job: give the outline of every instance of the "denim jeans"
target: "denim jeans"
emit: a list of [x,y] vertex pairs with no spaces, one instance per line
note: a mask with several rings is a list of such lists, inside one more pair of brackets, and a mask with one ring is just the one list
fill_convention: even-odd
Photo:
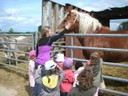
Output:
[[40,64],[36,62],[35,63],[35,71],[37,69]]
[[36,94],[33,96],[39,96],[40,92],[41,94],[41,89],[42,89],[41,85],[35,82],[34,93]]
[[60,92],[61,96],[67,96],[68,92]]
[[46,72],[45,67],[46,66],[42,65],[41,73],[41,77],[45,76]]
[[[43,65],[42,64],[41,69],[38,69],[38,67],[40,64],[36,62],[35,63],[35,69],[37,74],[36,74],[35,78],[38,77],[36,78],[41,77],[41,79],[44,75],[45,77],[45,66]],[[42,89],[41,85],[39,83],[35,82],[35,89],[34,87],[35,92],[35,96],[39,96],[40,93]],[[38,71],[38,72],[37,73],[37,71]]]

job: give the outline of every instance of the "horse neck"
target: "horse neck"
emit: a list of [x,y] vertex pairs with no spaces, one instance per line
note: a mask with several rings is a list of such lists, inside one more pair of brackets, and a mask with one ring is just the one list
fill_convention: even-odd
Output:
[[80,18],[79,21],[79,33],[83,34],[87,34],[95,32],[96,30],[100,30],[102,25],[101,24],[98,20],[92,17],[88,14],[86,13],[87,14],[83,13],[79,13]]
[[79,17],[80,19],[79,15],[78,18],[77,16],[78,20],[76,20],[75,25],[74,24],[73,28],[74,33],[79,33]]
[[102,25],[101,30],[95,32],[98,34],[109,34],[110,30],[110,28],[108,27],[103,26]]
[[84,37],[77,37],[81,45],[84,46]]

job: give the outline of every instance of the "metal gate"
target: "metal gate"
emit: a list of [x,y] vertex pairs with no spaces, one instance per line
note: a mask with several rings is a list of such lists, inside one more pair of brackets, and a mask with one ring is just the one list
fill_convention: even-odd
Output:
[[[70,53],[68,54],[72,54],[70,55],[72,59],[73,58],[74,61],[78,61],[87,62],[87,60],[78,58],[74,58],[74,55],[73,50],[75,49],[90,50],[100,50],[104,51],[119,52],[123,52],[127,53],[126,52],[128,53],[128,49],[122,49],[106,48],[102,48],[90,47],[78,46],[74,46],[74,40],[73,36],[74,37],[78,36],[77,37],[81,36],[86,38],[87,37],[114,37],[118,38],[121,37],[128,38],[128,34],[67,34],[64,36],[70,36],[71,38],[70,44],[72,45],[68,46],[64,45],[66,46],[58,46],[62,48],[66,48],[70,49]],[[110,76],[103,76],[104,78],[108,80],[108,79],[110,80],[123,82],[128,83],[128,80],[126,76],[126,78],[122,78]],[[123,92],[119,91],[112,90],[110,89],[106,89],[100,88],[100,90],[111,93],[117,94],[123,96],[128,96],[128,93]],[[122,67],[127,69],[128,67],[128,65],[126,64],[117,63],[107,62],[103,62],[103,65],[112,66]]]
[[[3,63],[1,60],[0,64],[7,66],[8,66],[19,69],[27,71],[27,69],[19,68],[21,67],[15,66],[19,63],[17,62],[28,62],[28,51],[36,49],[35,48],[36,43],[35,45],[35,43],[37,39],[36,39],[37,37],[35,33],[31,34],[9,34],[1,33],[0,36],[0,44],[1,46],[0,51],[2,55],[0,55],[0,59],[4,59]],[[24,54],[25,57],[22,59],[19,59],[18,56],[20,54]],[[25,38],[26,38],[26,40],[21,40]],[[27,59],[24,60],[24,58],[25,58]]]
[[[85,62],[88,60],[77,58],[72,57],[74,56],[73,50],[76,49],[89,50],[87,49],[92,50],[99,50],[108,51],[123,52],[127,52],[128,54],[128,50],[120,49],[103,48],[88,47],[80,46],[73,46],[73,37],[75,36],[79,37],[77,36],[86,36],[84,37],[89,36],[112,36],[128,38],[128,35],[124,34],[126,35],[120,34],[120,35],[104,34],[96,34],[98,35],[90,34],[84,34],[86,35],[80,34],[67,34],[64,36],[70,36],[71,38],[71,45],[69,46],[63,45],[66,43],[63,41],[59,42],[55,42],[53,43],[53,47],[55,47],[64,48],[61,50],[55,50],[51,51],[54,53],[59,52],[64,52],[66,48],[70,49],[71,58],[73,58],[74,61],[81,61]],[[25,42],[27,43],[8,42],[4,42],[5,45],[6,44],[14,44],[18,45],[19,44],[32,46],[32,49],[34,49],[35,45],[35,39],[33,38],[36,38],[35,35],[31,34],[24,34],[26,36],[30,36],[32,38],[32,42],[30,43]],[[128,80],[126,76],[126,78],[122,78],[110,76],[102,76],[106,79],[109,79],[114,81],[118,81],[128,83]],[[128,96],[128,93],[120,92],[122,91],[117,91],[109,89],[100,89],[100,90],[111,93],[116,94],[123,96]],[[127,69],[128,67],[128,65],[124,64],[116,63],[107,62],[103,62],[104,65],[113,66],[123,67]],[[28,62],[28,60],[20,60],[17,58],[13,58],[10,56],[6,57],[4,56],[0,56],[0,58],[3,58],[8,60],[11,61],[11,60],[23,62]],[[28,54],[28,52],[20,51],[16,49],[15,50],[7,49],[0,49],[0,51],[8,52],[21,53]],[[11,62],[8,64],[1,62],[0,63],[0,64],[11,67],[26,71],[28,70],[20,67],[15,66],[17,65],[12,65]],[[14,34],[12,35],[13,34],[2,34],[4,35],[0,35],[0,38],[2,38],[2,36],[13,36]],[[14,36],[19,36],[22,34],[15,34],[16,35]],[[3,42],[0,42],[1,45]],[[23,36],[23,34],[21,35]]]

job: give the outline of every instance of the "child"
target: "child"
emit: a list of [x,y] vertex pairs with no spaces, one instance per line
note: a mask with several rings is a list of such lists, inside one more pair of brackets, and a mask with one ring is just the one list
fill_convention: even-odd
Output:
[[[95,52],[90,55],[90,59],[88,63],[89,66],[91,66],[93,71],[94,77],[93,85],[98,87],[105,88],[106,88],[104,82],[102,75],[102,65],[103,61],[100,57],[100,55],[96,52]],[[103,84],[102,85],[102,86],[99,85]]]
[[73,61],[71,58],[66,58],[63,65],[64,78],[63,81],[62,81],[60,86],[61,96],[67,96],[68,93],[72,87],[74,82],[74,73],[72,69]]
[[73,88],[74,87],[79,84],[78,83],[77,77],[84,68],[83,63],[79,61],[78,60],[75,64],[75,68],[76,72],[75,70],[74,75],[75,80],[73,84]]
[[98,96],[98,88],[93,86],[93,73],[90,66],[86,66],[78,76],[77,79],[79,81],[79,85],[76,85],[76,87],[73,87],[68,94],[68,96]]
[[55,57],[55,61],[57,65],[61,68],[63,68],[64,58],[64,54],[60,53],[58,53]]
[[30,62],[29,60],[28,69],[29,81],[31,89],[32,89],[32,96],[36,96],[34,95],[35,93],[34,94],[35,81],[34,77],[35,71],[35,61],[34,63],[36,56],[36,52],[37,51],[33,50],[29,52]]
[[60,82],[62,81],[63,77],[63,72],[61,68],[59,68],[53,60],[48,60],[45,64],[46,75],[42,77],[41,78],[41,73],[37,79],[36,77],[36,82],[40,84],[42,89],[41,88],[41,93],[37,96],[60,96]]

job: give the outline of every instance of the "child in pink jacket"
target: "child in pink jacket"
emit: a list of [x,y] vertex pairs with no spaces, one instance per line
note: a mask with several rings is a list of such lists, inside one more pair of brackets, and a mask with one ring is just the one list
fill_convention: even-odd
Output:
[[68,93],[72,87],[74,82],[74,73],[72,69],[73,61],[71,58],[66,58],[63,65],[64,78],[63,81],[62,81],[60,86],[61,96],[67,96]]
[[35,82],[35,77],[34,79],[35,72],[35,62],[36,52],[37,51],[33,50],[29,52],[29,56],[30,58],[28,66],[28,72],[29,78],[29,82],[32,92],[32,96],[36,96],[33,94],[35,94],[34,92]]

